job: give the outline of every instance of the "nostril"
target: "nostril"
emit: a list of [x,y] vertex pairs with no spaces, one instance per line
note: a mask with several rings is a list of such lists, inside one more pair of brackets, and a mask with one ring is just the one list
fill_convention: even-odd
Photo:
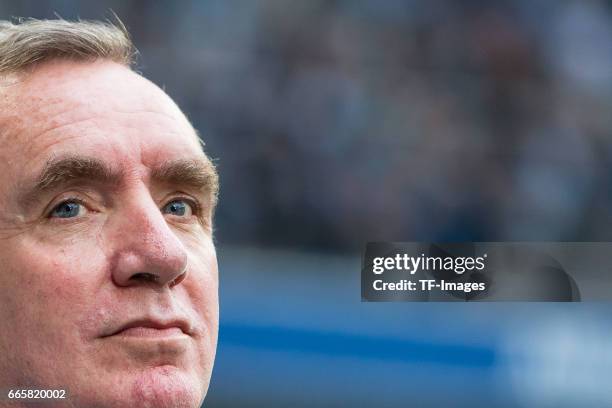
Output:
[[186,278],[187,272],[183,272],[174,279],[169,285],[171,287],[173,287],[179,284]]
[[151,282],[156,282],[159,280],[159,276],[155,275],[151,273],[145,273],[137,273],[130,277],[130,280],[140,281]]

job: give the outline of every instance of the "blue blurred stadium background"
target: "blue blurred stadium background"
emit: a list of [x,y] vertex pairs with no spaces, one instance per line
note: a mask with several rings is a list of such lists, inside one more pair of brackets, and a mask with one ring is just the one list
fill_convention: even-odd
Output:
[[230,1],[75,1],[0,0],[0,17],[75,18],[108,18],[112,8],[128,26],[140,51],[138,70],[163,87],[189,115],[219,166],[222,188],[216,223],[221,275],[221,321],[219,350],[206,407],[612,407],[612,345],[610,304],[361,304],[359,287],[360,253],[366,241],[496,241],[511,240],[612,241],[612,171],[612,3],[608,1],[517,0],[513,1],[388,0]]

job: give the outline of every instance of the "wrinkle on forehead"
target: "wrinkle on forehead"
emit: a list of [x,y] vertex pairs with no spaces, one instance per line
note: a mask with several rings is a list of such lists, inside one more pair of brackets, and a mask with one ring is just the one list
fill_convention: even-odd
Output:
[[32,72],[27,74],[14,85],[7,87],[0,87],[5,102],[12,98],[14,107],[32,109],[42,113],[53,114],[67,104],[78,106],[87,105],[93,111],[112,108],[119,110],[133,106],[167,114],[174,119],[185,119],[178,107],[160,88],[142,76],[119,64],[107,61],[85,62],[63,61],[59,60],[42,64]]
[[109,113],[121,113],[128,115],[149,113],[174,123],[170,126],[180,130],[180,133],[189,133],[198,149],[202,148],[191,124],[172,100],[160,89],[149,81],[125,67],[113,62],[80,62],[58,61],[44,64],[11,86],[0,88],[0,93],[5,107],[0,114],[0,149],[7,152],[4,145],[23,137],[20,144],[28,144],[40,135],[64,126],[75,124],[79,121],[101,119]]

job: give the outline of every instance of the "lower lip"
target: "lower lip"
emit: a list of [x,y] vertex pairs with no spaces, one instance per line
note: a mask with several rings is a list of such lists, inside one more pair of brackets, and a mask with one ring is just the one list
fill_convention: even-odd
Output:
[[128,337],[145,338],[168,338],[173,337],[186,336],[181,329],[177,327],[173,327],[161,329],[154,328],[148,327],[135,327],[126,329],[116,334],[118,336]]

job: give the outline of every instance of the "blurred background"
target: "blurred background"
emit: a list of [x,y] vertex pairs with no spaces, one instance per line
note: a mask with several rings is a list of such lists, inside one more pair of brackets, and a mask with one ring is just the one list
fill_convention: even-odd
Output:
[[137,69],[166,90],[190,117],[217,163],[221,178],[221,197],[215,221],[221,276],[221,323],[218,356],[205,407],[612,407],[612,390],[608,380],[612,367],[611,324],[609,304],[373,304],[360,302],[359,280],[361,253],[367,241],[610,241],[612,237],[612,132],[612,1],[531,0],[495,1],[338,0],[150,1],[0,0],[0,17],[105,19],[112,9],[126,23],[140,52]]

